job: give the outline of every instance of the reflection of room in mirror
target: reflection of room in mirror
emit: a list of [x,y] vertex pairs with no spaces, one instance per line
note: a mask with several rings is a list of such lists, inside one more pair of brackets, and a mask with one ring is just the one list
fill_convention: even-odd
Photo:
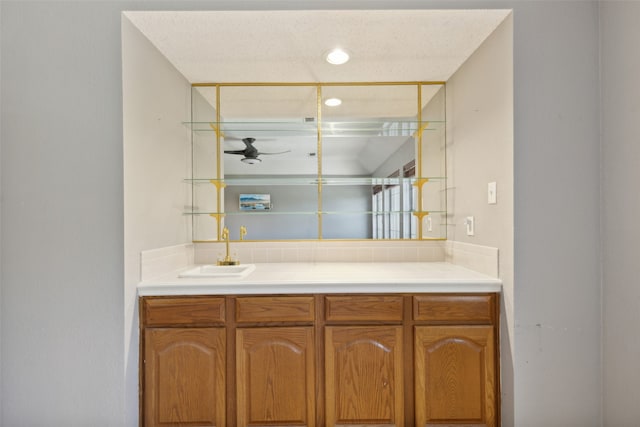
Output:
[[[444,84],[420,83],[351,84],[245,85],[194,86],[193,108],[198,110],[193,117],[203,120],[193,138],[194,177],[215,177],[226,184],[216,192],[224,222],[232,230],[241,225],[251,227],[254,240],[304,239],[439,239],[444,237],[444,227],[437,226],[436,213],[445,211],[444,106]],[[250,208],[237,203],[242,194],[270,194],[269,204],[257,203]],[[386,183],[378,193],[376,180],[388,178],[396,172],[394,184]],[[321,100],[338,97],[342,102],[337,107],[327,107]],[[194,198],[204,199],[204,191],[196,190]],[[411,175],[405,173],[407,164],[413,164]],[[428,215],[431,227],[422,227]],[[270,204],[277,197],[277,205]]]

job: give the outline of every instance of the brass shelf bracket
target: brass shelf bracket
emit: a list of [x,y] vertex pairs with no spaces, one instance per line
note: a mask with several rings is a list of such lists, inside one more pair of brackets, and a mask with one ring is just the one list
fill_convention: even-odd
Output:
[[421,122],[421,124],[418,128],[414,133],[414,137],[418,138],[422,137],[423,132],[429,127],[429,122]]
[[422,222],[423,218],[426,216],[430,215],[430,212],[426,211],[414,211],[411,213],[415,216]]
[[225,214],[223,213],[210,213],[209,216],[210,216],[218,221],[218,224],[225,216]]
[[224,138],[224,132],[221,131],[218,125],[217,125],[213,123],[209,123],[209,125],[213,130],[216,134],[217,138],[218,137]]
[[219,191],[227,186],[226,183],[220,180],[210,180],[209,182],[216,187],[217,190]]
[[411,184],[415,186],[420,190],[418,191],[422,191],[422,189],[423,185],[429,182],[429,178],[417,178],[413,184]]

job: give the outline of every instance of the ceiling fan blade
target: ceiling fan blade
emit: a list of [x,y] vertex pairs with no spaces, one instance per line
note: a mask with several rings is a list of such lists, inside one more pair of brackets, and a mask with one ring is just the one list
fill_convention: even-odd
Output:
[[[230,135],[226,135],[225,137],[224,135],[224,139],[228,141],[242,141],[248,138],[246,137],[242,137]],[[274,141],[279,139],[277,138],[267,138],[259,137],[258,139],[254,138],[253,137],[254,140],[265,141]]]
[[243,155],[245,154],[245,150],[225,150],[224,153],[229,154]]
[[292,151],[290,150],[285,150],[287,151],[275,152],[259,152],[258,155],[274,155],[287,153]]

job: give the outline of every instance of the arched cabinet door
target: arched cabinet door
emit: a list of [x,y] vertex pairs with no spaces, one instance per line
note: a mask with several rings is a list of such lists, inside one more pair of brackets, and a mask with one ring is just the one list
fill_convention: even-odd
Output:
[[466,427],[496,427],[496,386],[494,330],[492,326],[417,326],[415,330],[415,403],[416,426],[462,425]]
[[225,379],[226,365],[225,332],[223,328],[147,328],[145,332],[144,391],[144,425],[150,427],[160,426],[164,427],[191,426],[195,425],[221,427],[225,425],[226,384]]
[[335,326],[326,328],[325,337],[326,407],[326,426],[351,426],[404,427],[404,414],[402,326]]
[[260,327],[238,328],[236,332],[237,427],[274,425],[281,426],[296,426],[311,427],[315,426],[316,409],[315,388],[315,351],[313,327]]

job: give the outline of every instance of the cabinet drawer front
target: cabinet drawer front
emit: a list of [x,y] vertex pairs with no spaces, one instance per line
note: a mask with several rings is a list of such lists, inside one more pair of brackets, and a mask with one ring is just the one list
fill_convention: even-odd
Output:
[[146,326],[152,326],[169,325],[173,326],[184,325],[201,325],[224,324],[225,316],[225,304],[224,297],[208,297],[204,298],[194,297],[186,297],[152,298],[147,297],[143,299],[142,309],[143,323]]
[[398,295],[365,295],[361,296],[352,295],[348,296],[325,296],[325,306],[326,320],[330,322],[333,321],[402,321],[403,317],[403,297]]
[[314,303],[314,296],[306,296],[292,297],[286,296],[280,297],[270,296],[268,297],[238,297],[236,300],[236,319],[237,323],[250,322],[312,322],[315,316]]
[[413,305],[414,319],[420,321],[428,321],[436,323],[453,323],[466,322],[488,324],[495,322],[495,297],[492,295],[443,295],[423,295],[415,296]]

